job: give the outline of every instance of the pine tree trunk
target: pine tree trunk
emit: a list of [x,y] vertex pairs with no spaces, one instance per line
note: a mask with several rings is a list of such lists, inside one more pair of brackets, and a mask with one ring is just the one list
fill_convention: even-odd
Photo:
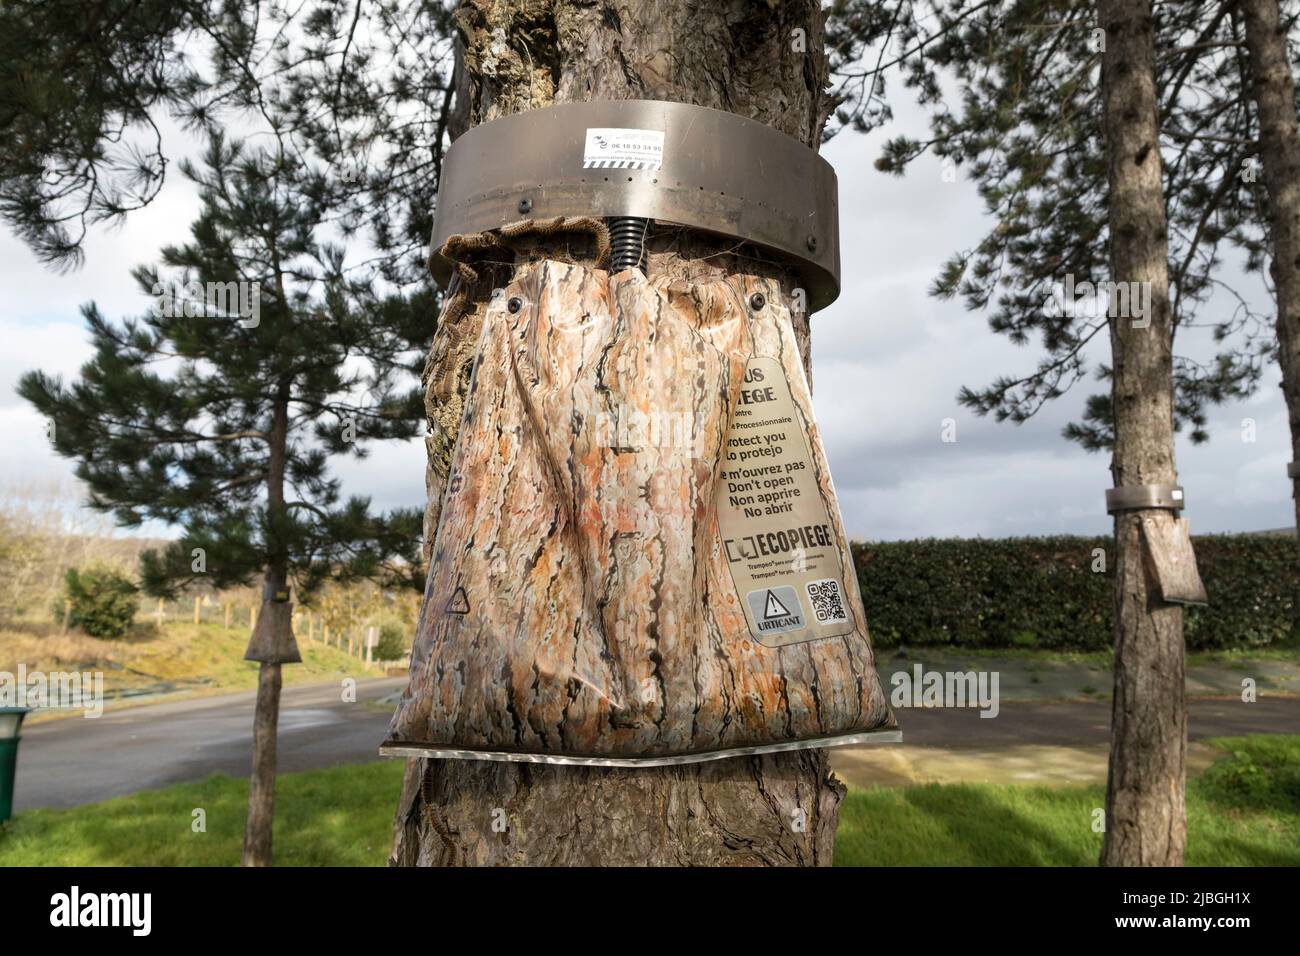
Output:
[[273,862],[272,837],[276,775],[278,719],[281,690],[281,664],[262,662],[260,666],[254,721],[253,758],[250,779],[249,802],[242,858],[242,866],[271,866]]
[[[830,865],[842,786],[831,777],[824,751],[804,751],[667,768],[623,769],[415,759],[409,762],[397,813],[392,863],[396,865],[716,865],[721,864]],[[604,99],[662,99],[723,109],[766,123],[815,148],[828,111],[822,15],[816,0],[717,5],[685,0],[655,4],[624,0],[587,3],[576,0],[467,0],[457,11],[464,39],[460,96],[469,125],[559,102]],[[468,381],[477,329],[493,283],[472,290],[472,305],[461,318],[440,328],[426,368],[430,418],[427,529],[434,529]],[[679,236],[650,242],[650,271],[687,275],[740,269],[724,242]],[[795,330],[808,365],[807,316],[800,314]],[[796,283],[775,268],[769,272],[789,295]]]
[[[1283,392],[1288,410],[1293,462],[1300,462],[1300,133],[1297,129],[1294,86],[1277,0],[1240,0],[1253,81],[1252,94],[1258,110],[1263,179],[1268,193],[1269,232],[1272,244],[1271,276],[1274,283],[1278,310],[1276,323]],[[1291,481],[1297,521],[1297,544],[1300,549],[1300,474]],[[1300,615],[1300,594],[1297,595],[1297,611]]]
[[[243,866],[271,866],[274,862],[272,841],[277,760],[277,739],[283,663],[300,660],[292,635],[291,606],[288,602],[288,559],[286,553],[272,553],[266,569],[262,610],[259,624],[250,643],[250,658],[261,661],[254,719],[253,756],[242,860]],[[289,384],[281,384],[279,399],[275,405],[268,443],[267,509],[272,528],[278,528],[285,515],[284,487],[287,455]]]
[[[1112,281],[1150,283],[1149,326],[1111,312],[1110,328],[1113,357],[1112,393],[1115,435],[1112,469],[1115,487],[1176,482],[1172,409],[1172,331],[1167,268],[1167,229],[1159,149],[1152,10],[1150,0],[1099,0],[1098,9],[1106,43],[1102,61],[1104,127],[1108,150],[1110,264]],[[1186,837],[1184,793],[1187,742],[1182,607],[1163,603],[1147,568],[1141,529],[1142,519],[1171,520],[1167,511],[1125,511],[1116,514],[1115,670],[1105,836],[1101,856],[1102,865],[1181,865]]]

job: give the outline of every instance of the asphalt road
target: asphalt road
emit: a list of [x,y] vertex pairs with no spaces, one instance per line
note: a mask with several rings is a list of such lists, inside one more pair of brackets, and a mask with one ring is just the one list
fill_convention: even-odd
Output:
[[[1100,701],[1002,702],[997,718],[981,718],[978,710],[954,708],[930,709],[901,708],[895,711],[906,745],[955,749],[983,749],[1028,745],[1084,746],[1109,742],[1111,701]],[[1300,734],[1300,697],[1263,697],[1250,704],[1235,698],[1188,700],[1190,740],[1260,733]]]
[[[27,727],[19,750],[15,810],[43,807],[68,807],[221,772],[246,777],[250,764],[254,693],[242,693],[110,711],[97,719],[70,718]],[[1090,746],[1107,742],[1110,706],[1108,701],[1084,702],[1003,702],[998,718],[980,718],[976,710],[942,709],[902,709],[897,713],[907,747],[996,749],[1030,745]],[[367,704],[404,687],[405,677],[358,683],[357,703],[343,703],[338,684],[291,686],[282,691],[278,766],[288,772],[378,760],[377,750],[386,733],[391,710]],[[1232,699],[1196,699],[1189,702],[1191,739],[1263,732],[1300,734],[1300,698],[1271,697],[1248,705]]]
[[[72,717],[25,727],[19,749],[14,804],[15,812],[41,807],[68,807],[202,777],[217,772],[243,777],[249,776],[255,692],[240,693],[112,710],[95,719]],[[366,704],[405,687],[406,677],[358,681],[355,703],[343,703],[340,683],[287,686],[282,691],[278,744],[279,770],[289,772],[376,760],[393,711]]]

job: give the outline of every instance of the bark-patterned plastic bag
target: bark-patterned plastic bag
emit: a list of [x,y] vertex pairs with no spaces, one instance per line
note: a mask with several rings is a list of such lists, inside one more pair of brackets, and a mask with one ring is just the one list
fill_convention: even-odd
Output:
[[748,753],[899,738],[874,666],[863,610],[791,323],[775,282],[747,276],[694,282],[545,261],[517,278],[487,308],[441,511],[410,676],[382,752],[390,754],[602,764],[682,763]]

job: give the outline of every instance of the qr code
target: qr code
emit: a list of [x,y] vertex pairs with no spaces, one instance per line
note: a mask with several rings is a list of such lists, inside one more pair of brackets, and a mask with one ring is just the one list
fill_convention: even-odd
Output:
[[820,623],[830,623],[847,621],[848,617],[845,609],[839,582],[831,578],[810,582],[805,587],[810,599],[815,618]]

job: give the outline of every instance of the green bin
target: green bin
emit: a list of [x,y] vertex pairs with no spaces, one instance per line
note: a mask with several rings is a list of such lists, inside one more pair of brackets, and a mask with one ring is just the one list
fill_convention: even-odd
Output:
[[7,821],[11,815],[18,745],[20,740],[19,732],[24,718],[30,709],[22,707],[0,707],[0,823]]

